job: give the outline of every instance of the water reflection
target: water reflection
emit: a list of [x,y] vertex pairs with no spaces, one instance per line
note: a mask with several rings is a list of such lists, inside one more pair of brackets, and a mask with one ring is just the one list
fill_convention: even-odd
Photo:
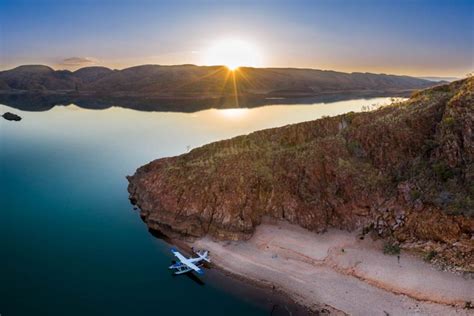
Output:
[[249,109],[247,108],[235,108],[231,109],[226,109],[218,110],[218,113],[224,117],[226,118],[235,119],[239,119],[244,117],[249,111]]
[[221,109],[226,109],[240,107],[244,107],[253,108],[267,105],[286,104],[306,104],[325,103],[358,99],[366,99],[380,97],[408,97],[410,92],[391,92],[369,91],[358,91],[360,92],[331,93],[314,96],[281,98],[281,97],[245,96],[233,97],[207,98],[180,98],[182,99],[170,98],[166,99],[150,97],[145,98],[126,95],[114,98],[106,95],[98,96],[59,94],[37,93],[0,93],[0,104],[4,104],[17,109],[25,111],[33,111],[37,112],[50,110],[57,106],[61,106],[69,104],[75,104],[79,107],[85,109],[108,109],[114,107],[119,107],[142,111],[179,112],[190,113],[212,108]]
[[[35,314],[62,315],[116,315],[193,314],[197,305],[208,315],[268,315],[270,294],[252,294],[252,288],[227,284],[228,280],[210,269],[205,278],[206,286],[200,286],[188,278],[173,278],[167,270],[171,257],[168,245],[150,235],[136,212],[132,212],[128,199],[126,175],[134,172],[137,167],[157,158],[181,154],[192,148],[211,142],[267,128],[316,119],[324,115],[334,115],[351,111],[360,111],[365,105],[390,103],[390,98],[375,98],[325,103],[298,105],[278,105],[244,109],[206,110],[193,113],[141,112],[115,106],[101,111],[85,109],[76,105],[57,106],[47,111],[31,112],[0,105],[0,113],[9,111],[20,115],[24,119],[16,123],[0,119],[0,186],[1,206],[0,219],[0,247],[4,260],[0,260],[0,313],[7,315],[31,315]],[[182,304],[182,296],[175,293],[187,293],[187,304]],[[260,297],[258,307],[254,306],[256,297]]]
[[83,109],[76,105],[58,106],[46,112],[33,112],[19,111],[4,105],[0,105],[0,111],[4,112],[9,111],[20,114],[24,120],[14,123],[5,121],[1,123],[2,137],[17,139],[23,142],[38,142],[34,135],[41,135],[41,142],[63,147],[76,148],[85,152],[96,150],[100,152],[113,163],[126,165],[129,173],[133,172],[136,167],[156,158],[180,154],[210,142],[252,132],[257,130],[317,119],[323,116],[331,116],[352,111],[361,111],[364,106],[375,104],[389,104],[392,98],[373,98],[337,102],[300,105],[276,105],[253,108],[225,109],[212,109],[191,113],[161,112],[141,112],[118,107],[113,107],[100,111]]

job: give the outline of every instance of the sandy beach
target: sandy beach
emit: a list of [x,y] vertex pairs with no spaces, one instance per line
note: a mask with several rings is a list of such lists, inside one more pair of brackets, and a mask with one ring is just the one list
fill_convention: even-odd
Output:
[[231,274],[274,288],[287,294],[298,303],[314,310],[326,306],[335,314],[366,315],[474,315],[474,310],[464,309],[466,302],[474,301],[474,278],[438,270],[419,258],[402,252],[400,257],[383,254],[381,242],[375,242],[367,238],[361,241],[355,233],[332,230],[324,234],[316,234],[285,222],[267,222],[260,225],[251,239],[244,242],[220,242],[205,238],[195,241],[192,246],[210,250],[213,263]]

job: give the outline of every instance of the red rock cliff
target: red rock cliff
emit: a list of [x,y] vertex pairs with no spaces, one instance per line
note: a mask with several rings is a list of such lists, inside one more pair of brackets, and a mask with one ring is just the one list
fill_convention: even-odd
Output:
[[446,255],[447,260],[474,270],[474,219],[474,168],[473,164],[474,78],[464,80],[418,92],[406,102],[394,104],[372,112],[354,113],[255,132],[251,134],[209,144],[177,157],[158,159],[140,168],[129,179],[130,200],[140,207],[142,217],[149,227],[175,237],[197,238],[208,235],[221,239],[245,239],[250,237],[263,216],[283,219],[319,233],[331,227],[352,230],[360,228],[407,245],[416,245],[425,251],[436,251]]

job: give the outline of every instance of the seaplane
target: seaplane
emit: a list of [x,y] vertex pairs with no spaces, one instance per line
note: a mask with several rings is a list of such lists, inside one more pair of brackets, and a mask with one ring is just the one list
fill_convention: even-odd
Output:
[[175,270],[174,273],[176,275],[187,273],[193,271],[203,276],[204,272],[201,266],[206,262],[210,263],[209,255],[209,251],[203,250],[195,251],[193,247],[192,250],[198,257],[187,258],[176,249],[172,247],[171,251],[175,257],[180,261],[172,264],[169,268],[171,270]]

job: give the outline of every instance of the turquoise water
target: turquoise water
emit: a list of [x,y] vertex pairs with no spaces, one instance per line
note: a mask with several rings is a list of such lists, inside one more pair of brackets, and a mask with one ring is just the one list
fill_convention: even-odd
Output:
[[250,290],[249,286],[217,276],[211,271],[202,278],[204,286],[187,277],[173,277],[167,269],[172,257],[169,251],[170,245],[152,236],[128,201],[126,174],[132,174],[137,167],[155,158],[183,153],[192,148],[209,142],[268,127],[277,126],[360,109],[364,105],[389,102],[385,97],[371,100],[357,100],[301,106],[281,106],[233,110],[208,110],[191,114],[175,113],[142,112],[118,108],[103,110],[84,110],[73,105],[56,107],[46,112],[25,112],[0,105],[0,113],[10,111],[24,117],[19,123],[0,119],[0,195],[1,199],[0,220],[0,312],[1,316],[20,315],[181,315],[187,314],[208,315],[267,315],[277,297],[264,300],[266,293]]

